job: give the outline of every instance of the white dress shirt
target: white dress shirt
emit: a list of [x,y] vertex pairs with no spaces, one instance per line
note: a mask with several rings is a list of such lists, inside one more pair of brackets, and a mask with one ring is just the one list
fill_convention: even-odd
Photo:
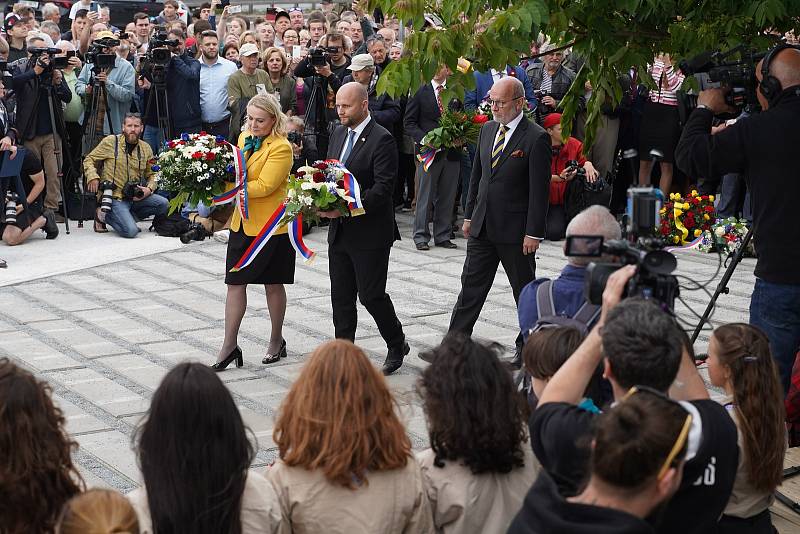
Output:
[[351,131],[355,132],[353,139],[353,144],[351,148],[351,153],[355,146],[358,141],[364,130],[370,121],[372,117],[368,114],[366,118],[359,124],[354,128],[348,128],[342,150],[339,156],[339,160],[341,161],[347,148],[348,143],[348,139]]

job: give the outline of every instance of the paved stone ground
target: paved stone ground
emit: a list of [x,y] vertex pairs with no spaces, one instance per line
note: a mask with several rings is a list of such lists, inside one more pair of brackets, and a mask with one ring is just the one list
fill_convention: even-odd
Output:
[[[222,341],[225,287],[223,283],[225,245],[207,240],[174,250],[9,285],[0,289],[0,356],[9,356],[51,383],[57,400],[68,418],[68,429],[81,446],[75,456],[89,486],[110,486],[126,492],[140,484],[140,476],[131,447],[131,436],[161,378],[175,363],[188,359],[212,363]],[[250,287],[248,310],[239,336],[245,359],[245,367],[221,373],[246,421],[258,438],[259,452],[254,466],[269,464],[277,452],[271,438],[274,414],[309,352],[333,335],[324,231],[316,230],[306,242],[319,253],[316,262],[309,266],[298,262],[295,285],[288,287],[289,303],[284,334],[290,355],[282,364],[267,367],[260,364],[270,334],[263,288]],[[393,247],[388,287],[412,349],[403,368],[387,380],[398,397],[414,448],[427,446],[426,424],[412,385],[425,364],[417,356],[418,352],[434,346],[446,332],[451,310],[459,290],[466,241],[458,239],[459,250],[433,249],[425,254],[416,251],[410,238],[410,216],[397,215],[404,239]],[[499,341],[511,349],[516,332],[515,307],[507,279],[500,270],[475,332],[476,336]],[[729,295],[721,297],[716,319],[722,322],[746,320],[749,295],[752,289],[754,260],[747,260],[736,270]],[[712,277],[717,267],[717,256],[695,252],[679,252],[679,272],[703,282]],[[382,363],[386,349],[371,318],[361,306],[357,343],[366,349],[377,366]],[[537,276],[554,277],[564,264],[560,244],[544,243],[537,255]],[[683,294],[691,309],[701,314],[709,298],[698,290]],[[101,253],[79,234],[67,237],[89,257]],[[693,324],[697,322],[682,303],[676,311]],[[704,334],[696,346],[702,352],[708,339]],[[118,238],[109,233],[104,238],[117,243]],[[137,239],[160,239],[149,234]]]

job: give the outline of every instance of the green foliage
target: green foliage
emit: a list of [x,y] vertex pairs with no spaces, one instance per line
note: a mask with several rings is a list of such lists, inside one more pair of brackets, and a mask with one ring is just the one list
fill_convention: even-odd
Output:
[[455,111],[445,110],[439,119],[440,126],[430,131],[423,140],[423,144],[438,149],[459,148],[468,143],[476,143],[481,126],[489,118],[474,111]]
[[[768,29],[781,34],[791,29],[800,30],[800,0],[521,0],[512,4],[509,0],[369,0],[369,9],[380,7],[384,13],[412,22],[414,31],[405,43],[410,54],[400,61],[391,63],[379,81],[378,89],[397,96],[416,90],[421,84],[431,79],[440,65],[446,64],[455,72],[448,82],[448,99],[452,96],[462,97],[465,90],[475,88],[471,71],[464,73],[455,70],[460,56],[469,59],[474,70],[502,69],[506,64],[517,65],[520,57],[528,55],[530,43],[542,32],[549,36],[552,42],[563,45],[572,44],[573,52],[587,61],[562,104],[565,127],[575,117],[579,98],[584,92],[584,85],[588,80],[593,90],[587,106],[587,145],[591,145],[602,105],[606,103],[617,104],[622,93],[616,78],[633,66],[644,72],[648,62],[663,51],[676,60],[691,57],[705,50],[724,50],[743,43],[755,49],[766,49],[770,41],[764,34]],[[443,21],[443,28],[421,31],[426,11],[436,13]],[[644,77],[647,84],[653,86],[653,81]]]

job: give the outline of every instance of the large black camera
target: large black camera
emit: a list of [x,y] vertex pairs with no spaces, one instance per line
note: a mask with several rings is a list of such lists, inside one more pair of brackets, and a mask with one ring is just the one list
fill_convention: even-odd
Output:
[[146,181],[142,180],[137,181],[130,181],[126,183],[123,187],[121,192],[122,196],[122,200],[127,201],[132,201],[135,199],[140,199],[144,197],[144,192],[138,187],[146,185]]
[[581,166],[577,160],[569,160],[566,165],[566,169],[570,171],[575,171],[575,178],[582,177],[586,178],[586,170]]
[[112,53],[108,53],[108,50],[119,45],[120,40],[109,37],[93,41],[90,48],[86,54],[86,61],[93,65],[93,71],[96,73],[105,70],[113,68],[116,60],[116,55]]
[[338,48],[334,47],[316,47],[308,50],[308,56],[310,59],[311,66],[320,67],[325,66],[330,61],[330,54],[338,51]]
[[638,266],[637,273],[628,283],[624,296],[637,296],[657,300],[665,309],[674,310],[674,302],[679,293],[677,278],[671,274],[677,266],[677,260],[670,252],[663,250],[664,242],[655,236],[659,222],[659,213],[662,195],[657,189],[647,188],[631,188],[628,192],[628,208],[625,225],[623,229],[627,240],[613,240],[604,243],[602,236],[580,236],[574,235],[567,238],[566,255],[576,257],[590,257],[613,256],[618,260],[613,263],[593,262],[588,265],[585,281],[585,296],[592,304],[602,304],[602,295],[609,276],[623,265],[632,264]]
[[55,55],[61,53],[61,50],[57,48],[47,47],[28,47],[27,51],[31,55],[33,60],[37,63],[41,55],[46,54],[50,56],[51,62],[45,66],[46,65],[41,65],[44,69],[45,73],[49,73],[54,69],[53,65],[52,60]]
[[298,146],[302,144],[302,139],[303,135],[298,132],[294,131],[291,131],[287,133],[287,138],[289,142],[293,143]]
[[202,241],[210,235],[203,226],[199,223],[192,223],[187,231],[180,235],[180,240],[183,244],[187,244],[193,241]]

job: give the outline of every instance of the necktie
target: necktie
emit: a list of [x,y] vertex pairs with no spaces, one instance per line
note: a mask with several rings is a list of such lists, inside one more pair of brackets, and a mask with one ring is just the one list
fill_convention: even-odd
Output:
[[260,149],[262,144],[263,138],[254,136],[249,136],[245,138],[244,148],[243,146],[243,152],[253,151],[254,152]]
[[498,163],[504,147],[505,142],[505,138],[506,126],[501,124],[499,128],[497,138],[494,145],[491,156],[491,167],[493,170]]
[[347,141],[341,160],[341,164],[346,164],[347,160],[348,159],[353,147],[355,134],[356,132],[353,130],[348,130],[348,137]]
[[438,107],[440,114],[443,113],[443,105],[441,99],[441,92],[444,88],[443,84],[436,87],[436,99]]

